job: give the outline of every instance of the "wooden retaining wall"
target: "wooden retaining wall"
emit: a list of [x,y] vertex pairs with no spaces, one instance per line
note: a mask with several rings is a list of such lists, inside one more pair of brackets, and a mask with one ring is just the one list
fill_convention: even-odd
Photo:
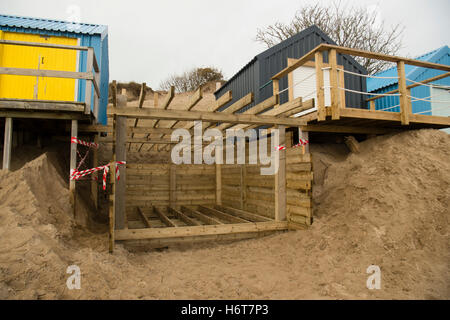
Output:
[[139,206],[145,207],[156,206],[166,206],[173,205],[175,206],[186,205],[215,204],[215,166],[207,165],[182,165],[160,164],[137,164],[129,163],[127,167],[126,205],[128,214],[131,208]]

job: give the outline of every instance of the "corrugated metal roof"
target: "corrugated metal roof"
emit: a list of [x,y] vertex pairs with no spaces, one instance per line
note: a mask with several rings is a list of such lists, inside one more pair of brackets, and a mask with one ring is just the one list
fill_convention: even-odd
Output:
[[38,18],[6,15],[0,15],[0,27],[10,27],[25,28],[43,30],[65,32],[70,32],[80,34],[99,34],[104,35],[107,31],[107,26],[94,24],[80,23],[71,22]]
[[[373,92],[386,87],[397,83],[399,81],[396,79],[387,79],[367,78],[367,88],[368,92]],[[436,63],[444,54],[450,54],[450,50],[448,46],[444,46],[439,48],[422,55],[415,58],[417,60],[432,62]],[[424,68],[405,64],[405,74],[408,79],[414,80],[426,69]],[[375,76],[386,77],[397,77],[397,67],[393,67],[386,70],[375,74]]]

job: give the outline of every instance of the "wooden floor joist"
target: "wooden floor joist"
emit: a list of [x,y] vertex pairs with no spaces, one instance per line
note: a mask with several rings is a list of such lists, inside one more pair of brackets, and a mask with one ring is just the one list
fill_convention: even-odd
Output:
[[115,240],[133,240],[156,239],[163,239],[181,237],[218,235],[223,234],[233,234],[283,230],[287,230],[288,226],[288,221],[272,221],[270,222],[258,222],[250,223],[252,222],[233,224],[211,225],[191,226],[172,228],[155,228],[133,229],[124,229],[115,231]]
[[198,208],[200,212],[207,214],[210,214],[220,219],[231,222],[232,223],[245,223],[250,222],[250,221],[231,215],[218,210],[213,208],[200,205]]
[[186,214],[199,220],[207,224],[214,225],[220,225],[224,223],[219,220],[214,218],[206,215],[198,211],[185,206],[181,206],[181,211]]
[[149,220],[146,216],[144,212],[144,209],[140,207],[137,207],[137,210],[141,217],[145,225],[149,228],[151,228],[152,227]]
[[153,207],[154,212],[157,214],[161,221],[169,227],[178,227],[178,224],[168,218],[159,208],[155,207]]
[[252,213],[239,209],[219,205],[215,205],[214,207],[219,210],[226,213],[237,216],[237,217],[241,217],[244,219],[254,222],[262,222],[273,221],[273,219],[256,214]]
[[169,207],[168,210],[173,214],[180,220],[184,222],[188,225],[192,226],[196,226],[200,225],[198,222],[188,217],[187,215],[172,207]]

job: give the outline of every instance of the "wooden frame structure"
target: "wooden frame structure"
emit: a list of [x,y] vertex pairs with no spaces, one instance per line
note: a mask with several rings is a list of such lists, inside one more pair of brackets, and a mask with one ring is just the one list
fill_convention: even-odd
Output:
[[[303,65],[315,65],[316,73],[317,111],[301,117],[308,123],[300,129],[305,132],[325,132],[346,133],[379,134],[402,130],[426,128],[445,128],[450,127],[450,118],[448,117],[413,114],[411,108],[410,89],[420,84],[406,85],[407,81],[404,70],[405,64],[427,68],[433,68],[447,72],[443,74],[423,81],[424,84],[441,79],[450,75],[450,66],[417,60],[371,52],[326,44],[321,44],[296,61],[291,61],[287,67],[272,77],[275,96],[279,91],[278,81],[282,78],[289,75],[297,68]],[[397,64],[399,83],[399,89],[385,94],[399,93],[400,101],[400,112],[380,111],[376,110],[373,101],[381,97],[371,97],[367,99],[370,105],[369,110],[362,105],[362,109],[346,108],[345,101],[342,97],[343,90],[337,85],[342,76],[337,61],[337,53],[388,61]],[[330,72],[331,107],[325,107],[324,98],[324,82],[322,70],[324,66],[323,57],[323,52],[328,52]]]
[[[258,213],[245,208],[245,190],[256,183],[257,178],[251,171],[243,170],[239,179],[240,201],[238,205],[228,202],[229,188],[225,189],[231,170],[229,165],[221,164],[210,165],[142,164],[127,163],[126,169],[120,169],[120,181],[115,181],[115,171],[111,166],[110,177],[112,188],[110,204],[110,252],[114,250],[114,241],[135,240],[144,240],[161,243],[170,239],[204,238],[214,236],[251,236],[284,230],[293,227],[301,228],[311,223],[310,201],[308,201],[308,217],[291,225],[288,219],[291,203],[286,200],[287,178],[296,173],[286,173],[286,150],[279,150],[279,169],[275,175],[270,176],[267,182],[272,204],[271,212]],[[122,107],[119,102],[125,98],[119,94],[113,101],[113,105],[108,111],[113,123],[113,127],[95,126],[82,126],[80,130],[92,132],[106,131],[112,134],[112,138],[99,139],[101,143],[113,143],[113,161],[126,161],[127,144],[149,144],[163,146],[157,150],[163,152],[165,147],[177,143],[165,137],[178,128],[184,128],[192,133],[194,128],[191,121],[202,120],[205,128],[214,128],[224,132],[228,128],[242,129],[258,127],[262,125],[280,129],[280,144],[285,144],[285,127],[298,127],[307,123],[303,120],[292,116],[312,104],[309,100],[305,106],[301,99],[278,105],[278,94],[243,112],[237,113],[253,101],[253,94],[249,94],[236,102],[222,112],[216,110],[231,100],[231,91],[214,103],[207,111],[198,111],[193,108],[203,96],[200,89],[192,95],[184,111],[171,109],[170,104],[173,94],[170,90],[166,96],[162,108],[144,108],[141,103],[136,107]],[[141,119],[149,119],[157,121],[151,127],[138,127],[135,123],[141,123]],[[136,133],[147,134],[147,138],[135,138]],[[312,166],[299,168],[310,172]],[[251,179],[245,179],[247,173]],[[200,181],[201,185],[193,184]],[[245,164],[238,167],[245,168]],[[311,180],[308,184],[310,190]],[[306,160],[310,163],[310,157]]]

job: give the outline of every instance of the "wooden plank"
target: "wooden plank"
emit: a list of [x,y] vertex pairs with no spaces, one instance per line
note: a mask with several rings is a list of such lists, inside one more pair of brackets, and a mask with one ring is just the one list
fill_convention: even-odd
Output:
[[243,223],[250,222],[246,220],[229,214],[225,213],[213,208],[200,205],[198,208],[199,211],[205,214],[210,214],[216,217],[232,223]]
[[172,164],[170,167],[169,172],[169,202],[170,206],[175,206],[177,198],[176,197],[176,165]]
[[347,146],[352,153],[356,153],[356,154],[360,153],[360,146],[357,140],[352,136],[347,136],[349,137],[345,137],[344,141]]
[[141,84],[141,88],[140,91],[138,107],[141,108],[142,108],[143,104],[145,100],[146,94],[146,84],[145,82]]
[[0,40],[0,44],[8,45],[27,46],[36,47],[51,48],[64,49],[73,50],[86,51],[90,48],[86,46],[63,45],[59,44],[42,43],[32,42],[18,41],[10,40]]
[[351,126],[331,125],[313,124],[309,124],[306,126],[301,126],[300,129],[304,132],[322,132],[343,133],[366,134],[385,134],[387,133],[398,132],[399,130],[392,129],[380,127]]
[[215,102],[214,106],[208,111],[215,111],[225,105],[232,100],[232,91],[227,91],[218,99]]
[[230,207],[217,205],[214,207],[222,211],[242,218],[250,221],[257,222],[273,221],[272,219],[256,214],[246,211]]
[[408,125],[409,123],[409,117],[412,112],[411,111],[411,106],[408,102],[407,92],[406,85],[405,64],[402,60],[397,63],[398,78],[399,77],[398,81],[398,85],[400,96],[399,98],[400,102],[400,107],[401,121],[402,125]]
[[225,114],[218,112],[191,111],[179,110],[166,110],[151,108],[140,109],[138,108],[126,108],[126,110],[122,110],[118,108],[109,108],[108,113],[133,118],[169,120],[178,120],[191,121],[198,120],[210,122],[226,122],[233,123],[256,124],[260,124],[262,125],[267,124],[293,126],[307,125],[304,120],[297,118],[289,118],[258,115],[260,116],[244,114]]
[[354,118],[358,118],[376,120],[401,121],[400,115],[399,113],[384,111],[373,111],[365,109],[347,108],[340,110],[340,114],[341,118],[343,117]]
[[317,104],[317,121],[321,121],[325,120],[326,116],[325,109],[325,102],[324,85],[323,66],[323,56],[322,52],[316,52],[315,55],[316,82]]
[[215,200],[217,205],[221,205],[222,203],[222,165],[216,163],[215,166],[216,169],[215,174],[215,178],[216,182],[215,187]]
[[[284,221],[286,218],[286,149],[278,151],[278,159],[279,163],[278,170],[275,174],[275,186],[274,190],[275,194],[275,220],[280,221]],[[278,126],[279,134],[279,145],[285,145],[285,126]]]
[[184,222],[188,225],[193,226],[197,226],[201,225],[196,221],[188,217],[188,216],[172,207],[170,207],[167,209],[179,219]]
[[279,94],[279,80],[277,79],[272,79],[273,95],[274,96],[278,96]]
[[138,206],[137,209],[137,210],[143,221],[145,225],[149,228],[151,228],[152,227],[150,222],[149,220],[144,213],[143,208],[142,208]]
[[163,223],[169,227],[179,227],[179,226],[176,222],[169,219],[161,210],[156,207],[153,207],[154,212],[155,212]]
[[112,83],[112,90],[111,94],[112,98],[112,104],[115,108],[117,105],[117,84],[116,80],[113,80]]
[[175,93],[175,89],[174,86],[171,86],[171,87],[164,99],[163,103],[162,104],[162,109],[167,109],[172,101],[174,97]]
[[49,70],[21,68],[0,67],[0,74],[11,75],[29,76],[38,77],[51,77],[62,78],[77,79],[94,80],[93,72],[77,72],[69,71]]
[[207,224],[214,225],[220,225],[225,224],[219,220],[209,216],[205,215],[202,213],[185,206],[181,206],[181,211],[203,222]]
[[25,101],[19,101],[21,100],[13,101],[8,101],[2,100],[0,103],[0,109],[8,109],[34,111],[34,110],[49,111],[77,112],[83,112],[85,109],[84,103],[82,104],[76,104],[60,102],[55,102],[31,101],[33,100]]
[[4,140],[3,151],[3,164],[2,169],[5,170],[10,170],[11,155],[12,145],[13,122],[13,118],[8,117],[6,118],[5,119]]
[[332,120],[339,120],[340,116],[341,101],[340,98],[338,85],[337,62],[337,54],[335,49],[331,49],[329,53],[330,71],[330,75],[331,97],[331,102]]
[[281,230],[287,230],[288,224],[285,220],[284,222],[264,222],[250,223],[234,224],[216,225],[196,226],[192,226],[173,228],[154,228],[136,229],[120,230],[116,231],[116,240],[128,240],[151,239],[159,239],[180,237],[197,236],[217,235],[224,234],[234,234],[252,232],[257,232]]

